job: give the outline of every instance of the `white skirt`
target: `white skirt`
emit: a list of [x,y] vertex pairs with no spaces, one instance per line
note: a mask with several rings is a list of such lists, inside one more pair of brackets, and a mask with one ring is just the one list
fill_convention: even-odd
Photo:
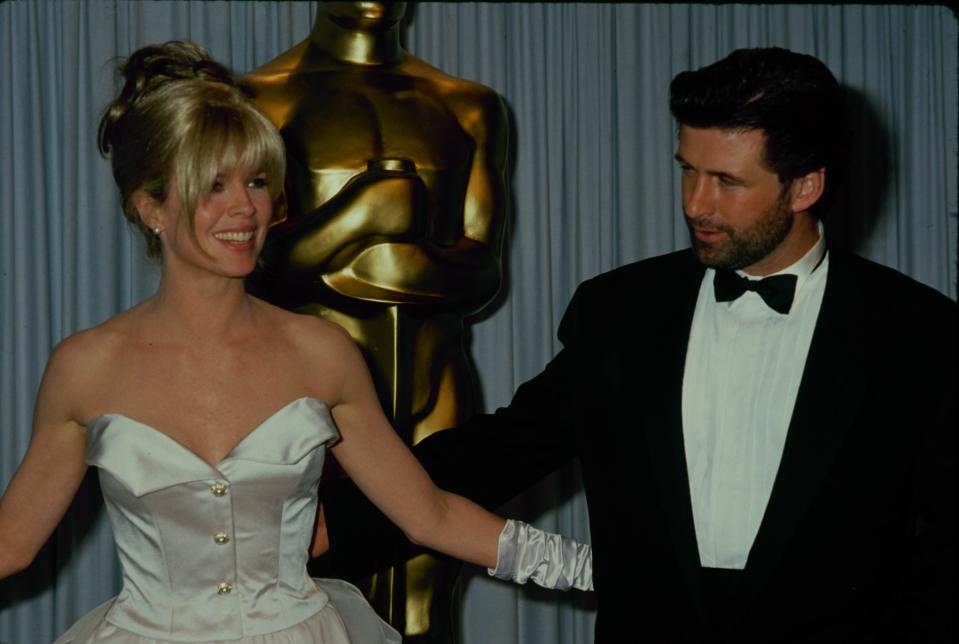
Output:
[[[327,593],[330,600],[325,607],[312,616],[294,625],[266,634],[229,640],[233,644],[401,644],[401,636],[378,617],[358,589],[345,581],[333,579],[315,579],[316,584]],[[54,644],[169,644],[164,640],[158,640],[141,636],[107,622],[105,617],[114,600],[111,599],[89,612],[56,640]],[[224,640],[208,640],[202,644],[220,644]]]

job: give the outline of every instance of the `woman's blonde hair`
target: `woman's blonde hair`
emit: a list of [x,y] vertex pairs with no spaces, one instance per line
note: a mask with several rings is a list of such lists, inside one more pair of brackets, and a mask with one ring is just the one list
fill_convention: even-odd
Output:
[[148,256],[157,257],[161,252],[160,241],[143,220],[134,203],[134,193],[141,190],[159,203],[167,200],[172,180],[177,185],[182,212],[191,221],[199,200],[209,194],[218,174],[239,167],[250,173],[265,173],[274,206],[280,199],[285,171],[285,153],[282,140],[274,125],[252,105],[226,68],[211,59],[203,49],[191,42],[172,41],[161,45],[147,46],[131,54],[118,68],[124,79],[124,87],[107,108],[100,122],[98,133],[98,149],[111,160],[114,177],[120,191],[125,217],[145,235]]

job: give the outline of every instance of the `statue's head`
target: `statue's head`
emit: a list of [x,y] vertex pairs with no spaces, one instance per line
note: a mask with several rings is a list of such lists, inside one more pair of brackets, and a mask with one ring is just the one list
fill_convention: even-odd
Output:
[[354,29],[379,30],[391,28],[403,18],[406,8],[406,2],[319,2],[320,11],[324,12],[335,22],[341,26]]

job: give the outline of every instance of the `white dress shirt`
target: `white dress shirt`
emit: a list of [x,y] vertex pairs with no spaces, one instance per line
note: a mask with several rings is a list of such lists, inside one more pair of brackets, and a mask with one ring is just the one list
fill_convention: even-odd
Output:
[[684,441],[694,521],[701,566],[743,570],[763,516],[778,469],[803,370],[824,293],[828,266],[823,230],[820,223],[818,242],[797,262],[777,273],[797,275],[795,297],[789,314],[776,313],[754,292],[748,291],[734,301],[717,303],[713,292],[714,269],[707,269],[702,281],[691,328],[684,371],[682,405]]

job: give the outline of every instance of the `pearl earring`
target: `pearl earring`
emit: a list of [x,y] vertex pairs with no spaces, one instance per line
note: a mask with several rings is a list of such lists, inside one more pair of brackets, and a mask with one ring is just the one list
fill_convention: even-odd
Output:
[[158,236],[161,232],[161,229],[158,227],[153,229],[153,233]]

